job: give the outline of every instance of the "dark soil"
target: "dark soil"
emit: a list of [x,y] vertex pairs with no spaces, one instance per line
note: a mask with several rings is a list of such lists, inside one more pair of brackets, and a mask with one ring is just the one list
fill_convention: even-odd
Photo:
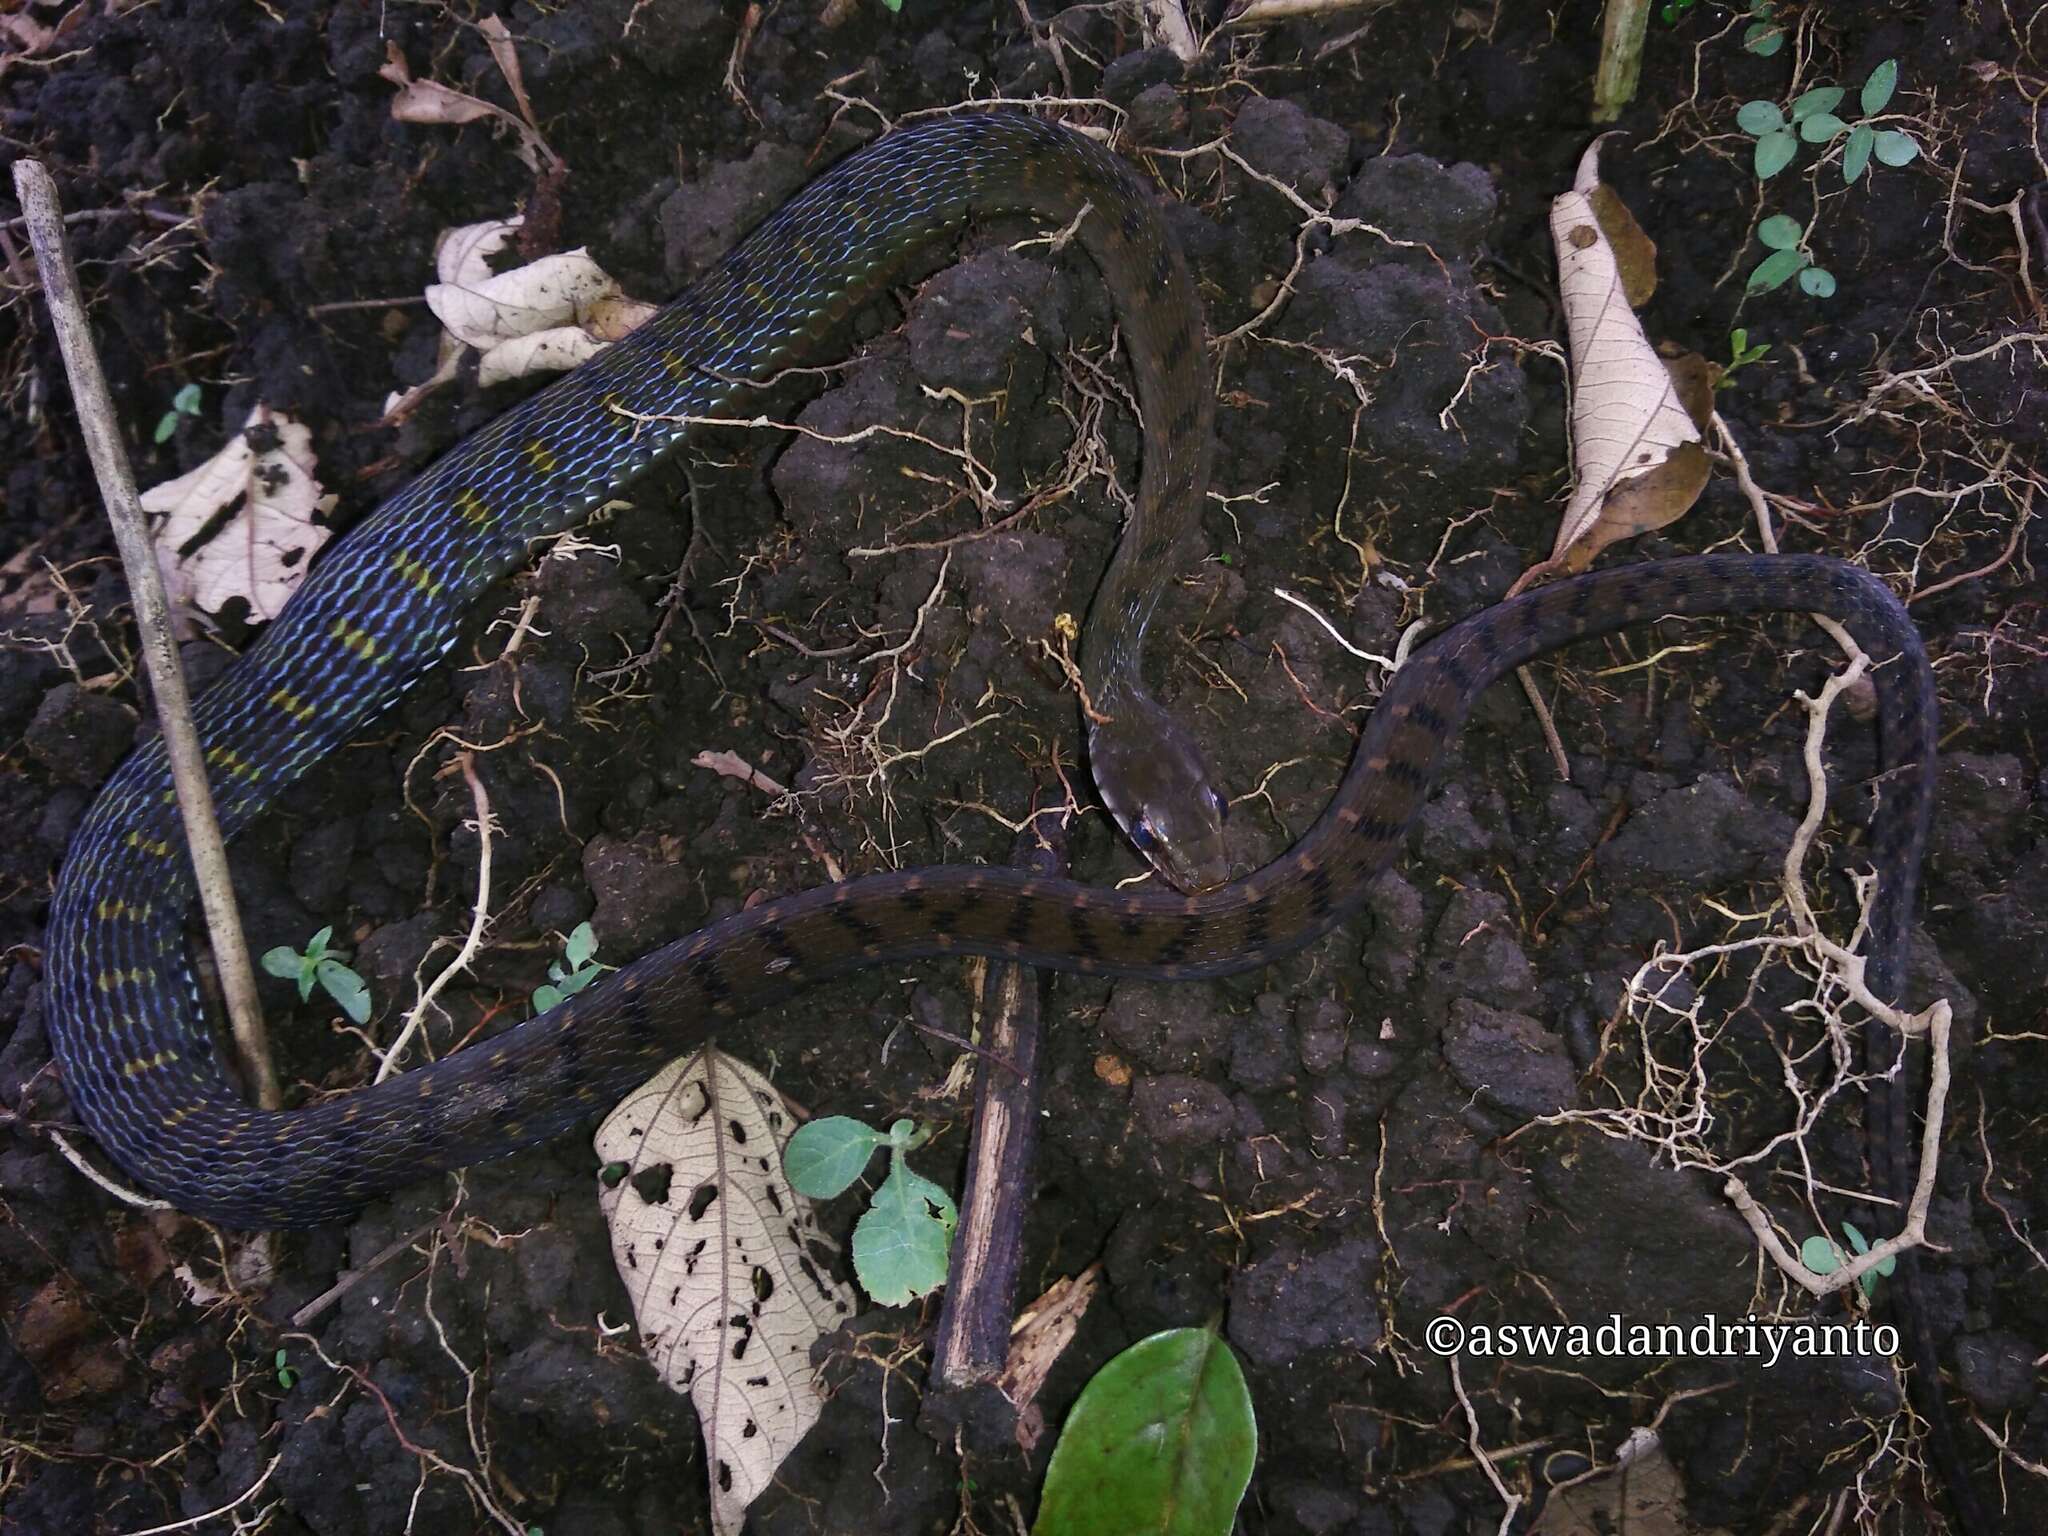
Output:
[[[1249,865],[1281,852],[1332,793],[1379,677],[1271,589],[1299,592],[1367,649],[1482,607],[1549,548],[1566,476],[1560,371],[1527,347],[1561,336],[1545,217],[1586,143],[1597,7],[1407,5],[1219,40],[1189,76],[1112,7],[863,3],[834,28],[805,0],[771,3],[726,86],[743,7],[704,0],[603,0],[505,11],[537,115],[569,175],[540,184],[490,128],[397,125],[384,60],[510,105],[473,16],[369,1],[168,0],[92,11],[35,59],[0,59],[0,145],[55,172],[119,411],[145,485],[199,463],[259,400],[307,422],[345,523],[517,396],[458,384],[397,431],[377,424],[386,391],[431,371],[436,325],[420,302],[437,230],[526,208],[535,252],[585,244],[637,294],[664,298],[820,167],[902,114],[975,95],[1107,98],[1072,110],[1158,176],[1220,335],[1263,313],[1296,261],[1299,208],[1218,150],[1373,232],[1310,230],[1288,301],[1220,355],[1221,445],[1204,562],[1173,591],[1155,649],[1164,694],[1195,726],[1238,805],[1234,853]],[[1371,919],[1268,971],[1208,986],[1050,983],[1041,1152],[1026,1233],[1026,1291],[1101,1260],[1108,1282],[1039,1404],[1055,1427],[1092,1371],[1141,1335],[1220,1317],[1246,1368],[1264,1434],[1245,1530],[1383,1535],[1494,1531],[1501,1509],[1426,1326],[1799,1316],[1711,1175],[1584,1126],[1522,1127],[1537,1115],[1637,1102],[1644,1049],[1620,993],[1654,948],[1751,935],[1805,795],[1794,688],[1817,689],[1832,654],[1808,624],[1674,625],[1580,648],[1535,670],[1572,762],[1562,783],[1518,689],[1487,698]],[[474,744],[498,823],[492,941],[436,1031],[436,1050],[520,1016],[565,931],[587,917],[618,962],[754,899],[896,864],[1007,859],[1013,821],[1076,775],[1076,703],[1041,643],[1088,599],[1123,506],[1099,468],[991,538],[861,559],[850,545],[928,545],[990,525],[953,458],[911,446],[725,431],[645,483],[589,537],[617,547],[520,577],[396,717],[308,778],[235,854],[250,939],[259,951],[334,923],[392,1027],[431,941],[464,930],[478,850],[442,726]],[[2024,1530],[2048,1529],[2044,1138],[2048,628],[2029,535],[2048,374],[2023,344],[1880,395],[1876,380],[2042,327],[2045,31],[2024,5],[1887,3],[1785,11],[1800,46],[1757,59],[1711,2],[1653,36],[1609,172],[1663,252],[1649,332],[1722,358],[1734,324],[1773,348],[1719,396],[1792,547],[1859,558],[1911,593],[1943,687],[1943,793],[1914,952],[1914,997],[1954,1000],[1956,1064],[1925,1290],[1974,1482]],[[182,1276],[222,1292],[224,1249],[203,1226],[118,1205],[62,1160],[40,982],[47,891],[77,816],[141,727],[127,608],[19,226],[1,224],[0,384],[8,429],[0,600],[0,1110],[0,1528],[33,1533],[137,1531],[248,1500],[201,1531],[432,1532],[491,1528],[478,1496],[547,1536],[704,1529],[704,1465],[693,1417],[632,1347],[581,1135],[377,1202],[353,1227],[282,1240],[275,1279],[202,1306]],[[1479,1434],[1529,1511],[1654,1422],[1698,1520],[1737,1532],[1817,1528],[1860,1478],[1869,1529],[1926,1529],[1938,1498],[1897,1455],[1899,1380],[1884,1358],[1786,1360],[1465,1358]],[[954,265],[864,315],[844,369],[788,382],[762,409],[828,432],[885,422],[957,444],[963,410],[1008,507],[1061,480],[1082,422],[1132,484],[1138,449],[1101,288],[1083,258],[1006,248],[1024,229],[980,231]],[[929,1311],[872,1310],[833,1345],[834,1403],[751,1516],[759,1532],[1008,1530],[1033,1507],[1044,1457],[960,1456],[914,1427]],[[939,1179],[957,1168],[966,1111],[940,1084],[971,1021],[964,969],[932,964],[859,976],[756,1020],[730,1040],[812,1110],[950,1125],[921,1161]],[[1796,53],[1811,84],[1849,83],[1894,56],[1922,158],[1842,192],[1834,169],[1756,187],[1736,105],[1788,93]],[[1815,1044],[1801,976],[1742,956],[1700,972],[1714,1152],[1753,1150],[1795,1119],[1777,1053]],[[1855,1089],[1828,1101],[1806,1139],[1818,1211],[1789,1152],[1744,1173],[1795,1244],[1869,1183]],[[294,1099],[364,1082],[370,1057],[324,1010],[267,981]],[[1807,215],[1839,293],[1742,299],[1756,216]],[[1836,819],[1816,892],[1842,926],[1875,750],[1863,725],[1835,722]],[[1725,473],[1686,520],[1611,557],[1755,545],[1750,508]],[[711,748],[813,793],[795,817],[691,760]],[[1092,808],[1071,835],[1083,879],[1130,877],[1134,858]],[[292,1313],[407,1234],[416,1239],[303,1329]],[[150,433],[187,381],[205,405],[159,448]],[[1653,1013],[1656,1057],[1682,1071],[1691,1031]],[[186,646],[202,686],[243,633]],[[511,660],[499,625],[532,596],[539,609]],[[65,6],[17,0],[0,17],[54,24]]]

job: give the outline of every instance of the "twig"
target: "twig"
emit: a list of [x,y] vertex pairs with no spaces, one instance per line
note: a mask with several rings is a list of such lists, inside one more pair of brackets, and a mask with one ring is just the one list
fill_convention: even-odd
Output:
[[1467,1441],[1471,1453],[1506,1507],[1498,1528],[1498,1536],[1508,1536],[1523,1499],[1521,1495],[1510,1492],[1495,1467],[1481,1440],[1481,1433],[1476,1411],[1463,1385],[1457,1355],[1452,1355],[1449,1362],[1450,1375],[1455,1394],[1461,1406],[1468,1430]]
[[374,1081],[382,1082],[393,1073],[412,1038],[421,1028],[428,1010],[442,990],[470,964],[480,947],[490,919],[489,904],[492,857],[490,804],[470,751],[460,751],[456,759],[472,794],[479,842],[478,890],[472,909],[470,928],[456,957],[434,977],[420,996],[391,1046],[382,1055]]
[[191,1529],[228,1514],[255,1496],[268,1482],[284,1458],[281,1451],[272,1458],[256,1481],[246,1490],[228,1503],[195,1516],[129,1533],[129,1536],[163,1536],[168,1533]]
[[15,182],[71,388],[80,427],[122,559],[171,769],[198,891],[240,1061],[260,1107],[275,1110],[282,1102],[206,774],[202,748],[192,722],[190,699],[171,628],[162,581],[64,241],[54,184],[40,161],[24,158],[15,164]]

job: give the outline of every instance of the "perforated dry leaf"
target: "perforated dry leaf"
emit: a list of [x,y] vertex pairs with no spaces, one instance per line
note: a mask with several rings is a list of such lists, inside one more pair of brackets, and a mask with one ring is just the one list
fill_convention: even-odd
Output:
[[1674,521],[1693,505],[1708,476],[1701,429],[1666,364],[1651,345],[1631,306],[1631,295],[1647,296],[1654,249],[1612,192],[1598,181],[1598,140],[1581,159],[1573,188],[1553,201],[1551,216],[1572,361],[1572,446],[1576,482],[1551,555],[1581,570],[1611,541]]
[[599,1190],[619,1273],[627,1286],[646,1351],[669,1386],[692,1396],[706,1443],[715,1531],[738,1533],[746,1510],[818,1417],[824,1397],[809,1360],[813,1343],[853,1313],[853,1296],[812,1257],[817,1228],[809,1205],[783,1177],[781,1154],[798,1118],[770,1083],[753,1068],[709,1046],[667,1067],[619,1103],[594,1138],[601,1162],[624,1165],[625,1176]]
[[154,539],[172,605],[216,615],[234,598],[247,600],[252,621],[274,619],[303,577],[311,558],[332,533],[313,519],[324,506],[308,429],[288,416],[258,404],[237,434],[213,457],[186,474],[143,491],[140,500],[145,511],[153,515]]

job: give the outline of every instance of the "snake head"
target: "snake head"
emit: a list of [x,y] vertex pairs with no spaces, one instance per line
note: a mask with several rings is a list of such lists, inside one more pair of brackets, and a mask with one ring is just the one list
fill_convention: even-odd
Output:
[[1105,804],[1130,841],[1164,879],[1183,892],[1196,893],[1224,884],[1230,876],[1223,834],[1229,803],[1213,786],[1200,750],[1181,726],[1154,701],[1127,696],[1117,701],[1115,718],[1092,726],[1089,736],[1090,767]]

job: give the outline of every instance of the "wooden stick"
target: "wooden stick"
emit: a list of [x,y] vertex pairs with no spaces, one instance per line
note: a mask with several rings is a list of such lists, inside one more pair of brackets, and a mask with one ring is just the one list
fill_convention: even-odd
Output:
[[169,758],[199,894],[241,1062],[260,1107],[278,1108],[281,1100],[199,742],[192,722],[189,692],[172,634],[162,580],[66,248],[55,186],[40,161],[24,158],[14,164],[14,181],[71,388],[80,428],[115,536],[129,586],[144,657]]

